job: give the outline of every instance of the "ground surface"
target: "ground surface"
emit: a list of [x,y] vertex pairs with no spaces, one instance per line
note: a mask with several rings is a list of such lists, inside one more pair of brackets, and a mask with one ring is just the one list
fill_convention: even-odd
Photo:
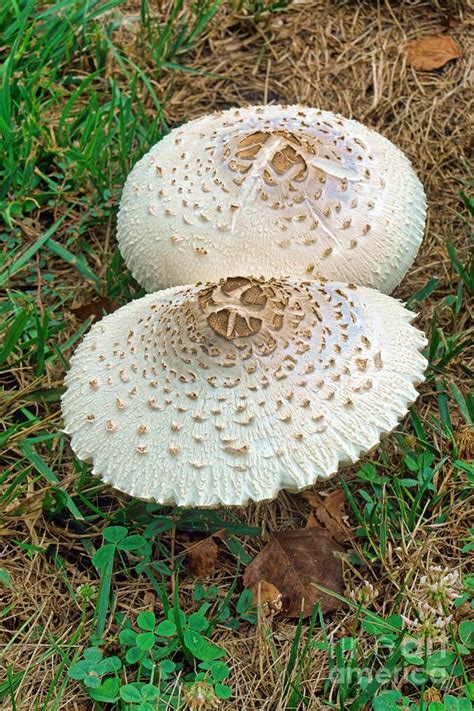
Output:
[[[469,7],[464,2],[305,2],[290,4],[256,2],[148,4],[62,1],[58,5],[7,1],[0,10],[4,58],[0,111],[4,180],[0,201],[4,221],[1,289],[2,428],[0,614],[0,703],[4,709],[89,709],[95,706],[74,668],[84,648],[99,641],[105,656],[125,657],[126,642],[117,636],[125,617],[135,628],[137,613],[149,610],[162,620],[168,602],[189,614],[201,605],[204,585],[210,604],[206,634],[225,650],[231,699],[221,702],[224,709],[369,708],[468,708],[469,638],[472,628],[468,573],[472,539],[472,403],[468,391],[472,376],[468,206],[469,170],[465,161],[469,131]],[[93,317],[142,294],[122,264],[114,238],[116,210],[123,181],[134,162],[170,127],[214,109],[265,102],[302,103],[341,112],[378,129],[408,154],[426,187],[429,207],[426,237],[415,264],[395,294],[420,313],[418,324],[428,332],[430,368],[420,398],[403,424],[362,464],[343,473],[347,484],[344,516],[354,535],[344,543],[345,603],[334,613],[303,622],[248,613],[240,598],[242,566],[262,548],[271,531],[304,527],[311,509],[305,496],[281,494],[276,501],[232,513],[182,514],[143,507],[90,479],[87,467],[74,459],[61,429],[59,398],[68,358]],[[403,43],[427,34],[452,35],[462,47],[464,56],[433,72],[416,72],[404,63]],[[184,652],[179,641],[164,655],[179,666],[162,672],[161,689],[175,687],[174,707],[183,707],[184,686],[192,686],[200,656]],[[214,573],[197,580],[184,564],[185,545],[224,527]],[[123,525],[131,535],[151,535],[155,548],[135,538],[136,549],[91,559],[103,541],[100,531],[111,525]],[[124,663],[124,674],[108,669],[103,678],[120,677],[122,684],[136,680],[137,663]],[[425,576],[434,582],[439,610],[435,618],[422,612],[431,594]],[[418,644],[412,656],[401,644],[406,630]],[[139,698],[113,702],[116,708],[139,708]],[[342,487],[338,477],[326,487],[329,493]],[[408,677],[413,668],[422,669],[418,680]],[[462,595],[454,604],[448,591]]]

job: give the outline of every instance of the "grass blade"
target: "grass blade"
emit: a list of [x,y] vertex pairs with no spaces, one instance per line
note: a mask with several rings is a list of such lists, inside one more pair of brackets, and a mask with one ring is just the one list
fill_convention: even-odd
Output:
[[32,315],[32,308],[28,306],[23,309],[20,312],[16,317],[7,334],[2,348],[0,352],[0,368],[4,364],[15,347]]

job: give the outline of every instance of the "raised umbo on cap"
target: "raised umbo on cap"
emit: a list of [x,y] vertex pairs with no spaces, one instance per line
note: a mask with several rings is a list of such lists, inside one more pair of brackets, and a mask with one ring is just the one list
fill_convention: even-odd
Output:
[[282,488],[296,491],[336,472],[340,464],[353,462],[377,444],[381,435],[393,429],[417,395],[415,385],[422,382],[426,361],[419,351],[426,343],[424,335],[410,324],[413,314],[392,298],[369,289],[316,281],[231,277],[212,284],[176,287],[135,300],[93,326],[72,358],[62,402],[66,433],[72,434],[72,448],[80,459],[93,461],[93,473],[123,492],[162,503],[190,506],[238,505],[275,497]]
[[424,191],[406,156],[386,138],[357,122],[326,111],[296,106],[262,106],[233,109],[202,117],[170,132],[135,165],[124,186],[118,222],[118,242],[123,255],[134,276],[149,291],[181,284],[242,274],[262,274],[267,277],[289,275],[303,279],[319,275],[334,280],[350,281],[390,293],[412,264],[423,236],[425,213]]

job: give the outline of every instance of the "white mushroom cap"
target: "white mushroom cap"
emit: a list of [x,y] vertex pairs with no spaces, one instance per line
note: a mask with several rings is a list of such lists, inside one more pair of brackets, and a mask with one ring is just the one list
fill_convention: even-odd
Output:
[[381,435],[393,429],[417,396],[415,385],[422,382],[426,361],[419,351],[427,343],[424,335],[410,324],[413,317],[398,301],[370,289],[316,281],[233,277],[211,284],[176,287],[135,300],[94,325],[73,356],[62,403],[66,432],[72,435],[72,448],[80,459],[93,461],[93,473],[118,489],[138,497],[181,506],[239,505],[275,497],[280,489],[299,490],[336,472],[339,465],[353,462],[378,443]]
[[242,274],[262,274],[267,277],[289,275],[303,279],[320,275],[328,279],[354,282],[390,293],[412,264],[424,234],[425,198],[423,189],[407,158],[389,140],[359,123],[325,111],[297,106],[263,106],[233,109],[200,118],[172,131],[135,165],[124,186],[118,222],[118,242],[126,262],[136,279],[149,291],[176,285]]

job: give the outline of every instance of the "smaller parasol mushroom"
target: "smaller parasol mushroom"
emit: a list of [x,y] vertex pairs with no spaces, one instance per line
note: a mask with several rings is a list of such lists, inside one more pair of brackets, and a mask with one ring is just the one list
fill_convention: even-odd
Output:
[[333,280],[349,281],[390,293],[411,266],[424,235],[425,199],[423,188],[405,155],[385,137],[359,123],[327,111],[297,106],[250,106],[207,115],[171,131],[136,164],[127,179],[121,200],[117,237],[122,254],[136,279],[149,291],[228,276],[256,273],[267,277],[289,275],[302,279],[320,276]]
[[62,403],[66,432],[72,435],[72,447],[79,458],[93,462],[93,473],[122,491],[144,499],[183,506],[239,505],[275,497],[282,488],[296,491],[336,472],[340,464],[353,462],[376,445],[383,434],[392,430],[417,396],[415,386],[422,381],[426,362],[420,351],[426,343],[424,335],[410,324],[413,315],[396,300],[372,290],[339,283],[232,276],[217,282],[172,288],[131,302],[93,326],[73,356]]

